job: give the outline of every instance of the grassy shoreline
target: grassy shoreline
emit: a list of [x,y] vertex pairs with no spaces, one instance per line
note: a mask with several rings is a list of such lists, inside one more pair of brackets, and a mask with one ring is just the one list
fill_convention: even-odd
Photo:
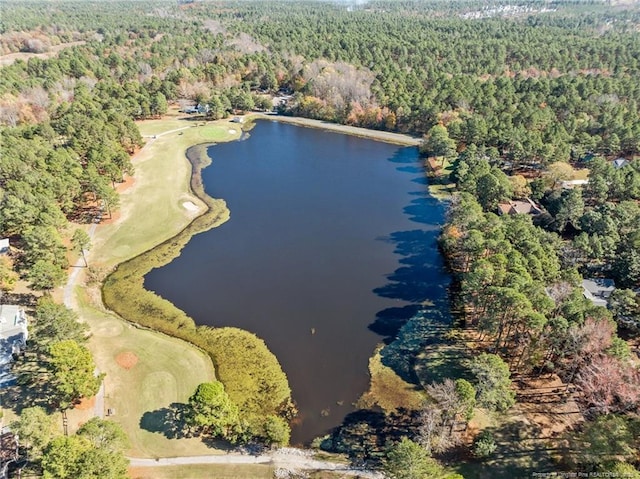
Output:
[[[148,216],[152,214],[151,208],[162,210],[151,200],[164,201],[169,194],[174,196],[170,206],[176,209],[175,197],[195,202],[200,210],[193,212],[185,211],[184,202],[172,214],[183,219],[169,222],[174,226],[167,231],[153,229],[153,234],[147,235],[148,227],[134,228],[130,231],[123,231],[120,222],[135,223],[146,218],[140,212],[130,215],[126,212],[112,224],[104,226],[109,234],[98,239],[99,248],[95,248],[101,263],[107,267],[119,264],[104,282],[100,298],[94,298],[94,316],[101,321],[111,313],[104,310],[103,304],[130,324],[126,329],[149,335],[162,336],[179,344],[184,351],[201,351],[215,363],[216,353],[206,346],[211,332],[196,326],[192,319],[169,302],[144,289],[144,276],[152,269],[168,263],[176,257],[192,236],[218,226],[228,219],[229,211],[224,200],[210,198],[204,190],[201,172],[211,161],[206,153],[207,146],[216,141],[232,140],[239,136],[232,125],[225,121],[199,123],[195,120],[183,120],[175,118],[149,122],[141,126],[149,138],[158,135],[158,145],[149,145],[152,150],[147,156],[173,155],[172,163],[162,163],[164,169],[172,169],[176,162],[184,160],[186,147],[188,179],[182,186],[172,183],[172,191],[141,190],[130,194],[126,203],[147,202]],[[136,455],[151,457],[160,456],[170,450],[169,445],[183,440],[169,440],[155,433],[154,438],[138,424],[130,425],[128,432],[136,438],[132,452]],[[357,134],[349,131],[352,127],[334,124],[332,130],[347,134]],[[277,358],[268,352],[262,341],[252,335],[267,351],[265,361],[277,363]],[[195,455],[206,453],[202,445],[197,447],[193,444],[187,448]],[[290,122],[303,126],[311,126],[306,119],[285,118]],[[244,129],[252,128],[252,120],[260,118],[277,119],[261,115],[251,115]],[[370,131],[372,135],[356,135],[380,140],[379,136],[386,132]],[[105,360],[113,362],[107,351],[101,351]],[[221,137],[214,129],[226,128]],[[173,179],[179,179],[184,173],[181,168],[179,175],[174,175]],[[151,167],[144,162],[142,174]],[[155,176],[150,182],[142,178],[142,183],[154,184]],[[85,316],[90,309],[84,300]],[[164,376],[164,371],[156,371],[155,375]],[[122,371],[115,371],[115,376],[123,376]],[[160,140],[172,140],[170,146]],[[220,371],[221,364],[215,364],[220,377]],[[157,321],[157,317],[165,317],[165,321]],[[118,383],[127,378],[117,377]],[[327,129],[323,124],[314,127]],[[145,409],[141,403],[137,409]],[[159,224],[164,218],[154,222]],[[162,171],[153,174],[163,175]],[[118,404],[121,409],[127,406]]]
[[[104,281],[102,287],[102,301],[104,305],[129,322],[184,340],[201,349],[209,355],[216,369],[216,376],[224,385],[231,399],[239,408],[254,434],[261,434],[264,422],[269,415],[277,414],[280,409],[291,403],[291,393],[288,381],[277,359],[268,349],[265,342],[250,332],[234,328],[211,328],[207,326],[197,326],[192,318],[168,301],[144,288],[144,276],[152,270],[169,263],[179,255],[182,249],[194,235],[218,226],[229,219],[229,211],[224,201],[212,198],[205,192],[201,171],[212,162],[206,153],[207,144],[198,144],[187,148],[186,156],[191,166],[189,186],[192,194],[206,206],[204,212],[197,216],[176,234],[150,249],[119,264]],[[266,396],[259,391],[270,391]]]
[[[230,213],[224,201],[211,198],[204,191],[201,174],[202,169],[210,164],[211,160],[206,157],[206,144],[190,146],[185,154],[191,165],[190,184],[191,192],[206,205],[206,210],[175,235],[146,251],[118,265],[115,269],[105,280],[102,287],[102,300],[107,307],[128,321],[140,325],[191,341],[183,336],[185,331],[195,332],[196,326],[192,319],[168,301],[145,289],[143,283],[145,275],[153,269],[166,265],[178,256],[183,248],[194,235],[206,231],[223,223],[228,219]],[[164,321],[157,323],[153,322],[148,318],[155,313],[164,316]],[[175,326],[168,328],[166,321]]]
[[[201,455],[219,453],[198,439],[192,438],[175,439],[167,435],[161,412],[172,404],[185,402],[199,383],[215,379],[215,369],[209,354],[178,338],[153,330],[138,327],[106,309],[102,301],[99,287],[89,274],[81,274],[72,301],[81,318],[90,326],[92,335],[89,344],[99,369],[106,373],[105,384],[104,410],[110,408],[116,411],[112,419],[123,426],[132,444],[127,454],[136,457],[165,457],[179,455]],[[154,120],[138,124],[141,130],[149,139],[156,135],[132,160],[138,173],[121,190],[121,207],[114,217],[103,222],[97,228],[89,258],[89,266],[101,272],[162,242],[191,223],[197,212],[184,207],[188,201],[203,211],[201,201],[190,193],[190,165],[184,158],[184,146],[205,141],[234,139],[223,122],[201,125],[170,118],[166,120]],[[70,422],[87,421],[83,410],[70,413]],[[137,360],[135,365],[124,368],[120,355],[131,355]]]

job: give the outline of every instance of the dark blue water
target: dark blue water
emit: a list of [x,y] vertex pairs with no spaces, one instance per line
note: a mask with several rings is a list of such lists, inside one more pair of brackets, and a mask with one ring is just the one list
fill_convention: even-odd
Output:
[[278,358],[288,378],[301,415],[292,432],[293,443],[306,442],[338,425],[368,385],[368,361],[376,345],[393,334],[423,301],[442,302],[448,282],[436,244],[437,233],[444,220],[444,205],[430,197],[416,148],[400,147],[375,141],[268,121],[259,121],[247,140],[211,146],[207,152],[214,161],[202,174],[208,195],[226,200],[232,216],[224,225],[192,238],[177,260],[148,274],[144,285],[184,310],[199,324],[239,327],[258,334]]

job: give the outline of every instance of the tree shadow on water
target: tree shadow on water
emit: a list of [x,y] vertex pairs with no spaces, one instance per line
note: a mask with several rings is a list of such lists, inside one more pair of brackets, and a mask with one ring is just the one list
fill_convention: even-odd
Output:
[[436,246],[437,231],[433,229],[418,229],[406,231],[394,232],[385,240],[395,245],[394,252],[402,257],[400,260],[401,266],[388,276],[388,283],[381,287],[374,289],[374,293],[382,297],[408,302],[412,304],[389,308],[381,311],[376,315],[376,320],[368,327],[374,332],[387,336],[386,345],[381,351],[382,363],[390,368],[404,380],[413,384],[419,384],[420,380],[416,370],[418,355],[428,346],[442,341],[444,325],[450,325],[448,290],[449,279]]
[[418,369],[422,364],[418,356],[426,350],[442,342],[444,331],[448,330],[450,319],[447,309],[447,300],[436,302],[433,306],[422,308],[400,328],[394,340],[389,342],[380,352],[382,364],[390,368],[405,381],[411,384],[421,384],[422,375],[418,374]]
[[416,174],[424,174],[424,169],[422,166],[416,165],[412,165],[410,166],[404,166],[396,168],[397,171]]
[[415,304],[405,306],[388,308],[381,311],[376,314],[376,320],[367,327],[373,332],[384,337],[385,344],[390,344],[407,321],[416,315],[420,308],[419,306]]
[[385,241],[395,244],[394,252],[402,257],[399,261],[401,265],[396,271],[387,276],[388,284],[373,290],[376,295],[387,298],[417,303],[421,303],[432,298],[441,296],[445,293],[439,290],[445,288],[448,282],[448,278],[445,271],[436,246],[437,231],[423,230],[413,230],[392,233]]
[[429,230],[439,232],[444,214],[443,209],[442,211],[443,205],[438,200],[430,196],[420,196],[420,197],[413,199],[408,206],[404,207],[403,212],[411,221],[425,225],[421,227],[423,231]]
[[[412,165],[412,167],[417,167],[417,163],[419,160],[416,149],[415,151],[411,146],[406,148],[398,148],[393,155],[387,160],[393,163],[400,164]],[[420,167],[420,171],[424,172],[424,169]]]

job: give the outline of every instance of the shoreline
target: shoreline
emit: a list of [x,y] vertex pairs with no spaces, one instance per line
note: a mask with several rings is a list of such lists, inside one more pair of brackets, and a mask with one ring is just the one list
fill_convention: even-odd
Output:
[[[144,288],[144,276],[153,269],[164,266],[180,255],[183,248],[195,235],[221,225],[229,219],[230,213],[224,200],[211,198],[204,190],[201,171],[212,162],[206,154],[206,149],[212,143],[200,143],[187,147],[183,154],[190,167],[189,181],[185,193],[189,193],[205,204],[204,211],[195,213],[190,221],[174,235],[131,258],[118,264],[101,284],[101,296],[104,305],[126,321],[141,327],[150,329],[182,339],[199,348],[203,347],[187,337],[187,332],[196,333],[197,324],[181,310],[155,293]],[[138,320],[131,317],[132,310],[124,310],[120,305],[124,303],[124,298],[132,295],[139,301],[145,298],[152,303],[163,303],[167,309],[172,309],[168,318],[178,325],[178,330],[167,329],[165,325],[152,326],[145,321],[146,312],[137,315]],[[128,294],[123,296],[124,291],[119,291],[119,279],[129,284]],[[124,271],[123,278],[118,278],[118,274]]]
[[[189,186],[193,196],[205,204],[205,211],[191,220],[183,229],[159,244],[119,264],[102,283],[101,294],[103,304],[120,317],[144,329],[148,329],[188,342],[190,347],[203,350],[211,360],[215,370],[215,378],[223,384],[229,396],[256,431],[284,405],[293,407],[288,379],[276,357],[267,347],[263,340],[250,331],[229,327],[215,328],[199,325],[188,315],[169,301],[144,288],[144,277],[150,270],[166,265],[178,256],[193,236],[222,224],[229,219],[229,211],[224,200],[211,198],[205,191],[201,171],[212,162],[205,149],[214,141],[192,145],[181,156],[187,159],[191,167]],[[258,399],[256,395],[259,391],[269,391]]]
[[[179,335],[166,333],[159,328],[150,328],[132,321],[106,305],[102,298],[102,285],[106,279],[101,277],[97,282],[84,274],[72,292],[74,307],[84,322],[90,324],[92,335],[89,344],[99,369],[107,374],[103,386],[106,390],[104,412],[111,408],[118,413],[114,420],[123,426],[131,443],[129,454],[140,457],[165,457],[177,454],[201,455],[218,453],[197,439],[185,438],[178,442],[150,430],[141,419],[172,404],[185,402],[198,384],[217,378],[215,368],[209,353],[190,341],[185,342]],[[97,229],[89,261],[100,276],[127,259],[166,241],[166,235],[172,235],[191,224],[198,213],[206,208],[190,189],[191,163],[185,160],[185,149],[174,141],[188,136],[179,136],[162,122],[157,124],[164,129],[146,143],[132,158],[137,169],[136,182],[122,192],[123,203],[114,219],[100,224]],[[191,145],[206,141],[201,128],[192,127],[187,132]],[[136,367],[125,368],[118,359],[124,353],[136,358]],[[199,211],[184,208],[183,202],[192,202]],[[78,418],[80,424],[87,419]]]
[[319,129],[348,135],[363,138],[404,146],[420,146],[422,139],[399,133],[390,132],[328,122],[323,120],[318,120],[301,117],[297,117],[274,114],[257,113],[253,113],[246,116],[250,120],[258,119],[276,121],[306,127]]
[[[191,218],[178,232],[132,257],[119,262],[115,268],[103,281],[100,288],[100,298],[104,306],[129,324],[144,330],[148,330],[187,342],[189,348],[193,347],[206,353],[213,361],[216,377],[220,378],[216,355],[207,344],[207,331],[176,306],[144,288],[144,276],[153,269],[167,264],[177,257],[193,236],[218,226],[228,220],[230,213],[224,200],[212,198],[205,192],[201,171],[212,162],[205,150],[217,141],[205,141],[199,140],[192,144],[186,143],[177,148],[174,154],[187,160],[190,171],[185,186],[180,190],[180,194],[195,198],[205,206],[197,211],[184,207],[184,201],[180,201],[180,207]],[[254,126],[254,119],[269,119],[293,124],[303,127],[310,127],[406,146],[417,146],[421,140],[402,135],[335,124],[295,117],[274,117],[266,115],[247,115],[247,122],[241,128],[243,134]],[[278,358],[268,352],[279,368]],[[247,334],[262,342],[257,336],[247,330]],[[220,123],[223,128],[229,129],[225,123]],[[111,261],[118,257],[112,255]]]

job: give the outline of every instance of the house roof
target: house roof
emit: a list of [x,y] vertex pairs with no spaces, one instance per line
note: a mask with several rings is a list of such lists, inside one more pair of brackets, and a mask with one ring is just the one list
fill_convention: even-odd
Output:
[[535,203],[531,200],[527,198],[526,200],[512,200],[507,203],[501,203],[498,205],[499,213],[502,214],[530,214],[534,215],[538,214],[542,212]]
[[596,305],[607,307],[607,299],[615,289],[615,284],[612,279],[600,278],[588,278],[583,280],[582,284],[584,297],[590,300]]
[[26,317],[23,308],[17,305],[0,304],[0,336],[4,336],[4,333],[11,330],[15,326],[26,327]]
[[23,342],[28,340],[27,319],[23,309],[20,306],[3,304],[0,307],[0,343],[4,343],[10,340],[14,341],[18,340]]
[[436,158],[431,157],[427,159],[427,165],[431,170],[435,171],[441,169],[441,165],[440,164],[437,160]]
[[3,252],[9,249],[10,245],[9,238],[3,238],[1,239],[0,240],[0,252]]
[[0,304],[0,388],[14,381],[15,377],[11,374],[9,366],[13,359],[14,348],[23,348],[28,338],[27,321],[24,311],[20,306],[14,305]]
[[629,164],[629,162],[627,159],[620,157],[613,161],[613,165],[615,169],[619,169]]

